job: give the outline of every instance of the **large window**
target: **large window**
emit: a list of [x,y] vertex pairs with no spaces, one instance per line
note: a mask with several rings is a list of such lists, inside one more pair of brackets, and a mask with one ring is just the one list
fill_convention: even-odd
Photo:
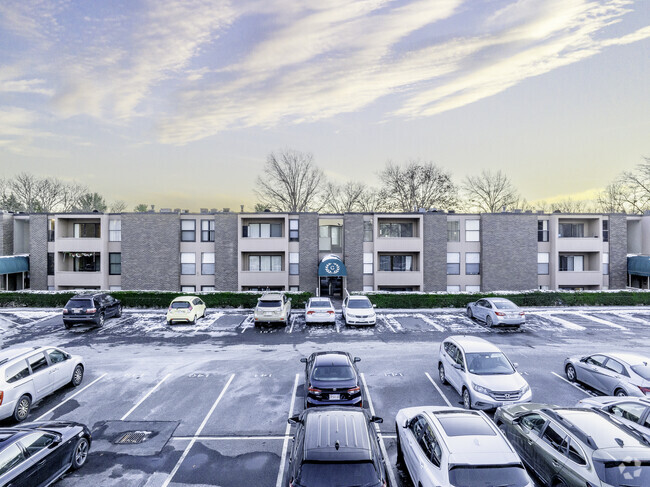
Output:
[[186,242],[192,242],[196,241],[196,220],[181,220],[181,241]]
[[282,237],[282,223],[251,223],[244,226],[243,229],[243,237],[254,238],[271,238]]
[[476,242],[480,240],[480,220],[465,220],[465,241],[470,242]]
[[121,275],[121,253],[109,253],[109,275]]
[[181,275],[196,275],[196,254],[191,252],[182,252],[181,255]]
[[410,222],[408,223],[379,223],[379,236],[382,237],[401,238],[412,237],[414,236],[413,229],[414,224]]
[[549,273],[549,253],[538,253],[537,259],[538,267],[538,274],[541,275],[548,275]]
[[295,219],[290,219],[289,222],[289,240],[292,241],[298,241],[299,239],[299,220]]
[[289,274],[292,275],[299,275],[299,253],[295,252],[290,252],[289,255]]
[[254,272],[282,272],[282,256],[278,255],[249,255],[249,266],[248,270]]
[[538,220],[538,242],[548,242],[549,240],[549,220]]
[[605,276],[609,274],[609,253],[603,253],[602,256],[602,272]]
[[603,242],[608,242],[609,240],[609,229],[608,220],[603,220],[602,223],[602,236]]
[[460,274],[460,253],[456,252],[447,252],[447,275],[456,275]]
[[69,255],[72,257],[72,266],[74,272],[100,272],[100,253],[70,253],[70,254],[64,254],[64,259]]
[[74,223],[73,228],[74,238],[100,238],[100,223]]
[[559,223],[559,238],[580,238],[584,237],[584,223]]
[[465,273],[467,275],[480,275],[480,253],[476,252],[469,252],[465,254],[465,262],[466,266]]
[[379,271],[413,271],[413,257],[409,255],[379,255]]
[[460,220],[447,220],[447,242],[460,242]]
[[54,242],[55,240],[55,219],[49,219],[48,222],[48,242]]
[[215,220],[201,220],[201,242],[215,242]]
[[579,272],[584,270],[583,266],[584,260],[584,256],[580,255],[573,255],[569,256],[559,256],[559,271],[572,271]]
[[201,267],[201,274],[206,275],[215,275],[215,252],[207,252],[202,254]]
[[121,220],[109,220],[109,241],[113,241],[117,242],[121,241]]
[[363,273],[366,274],[373,274],[374,253],[370,252],[371,253],[364,253],[363,256]]
[[48,276],[56,274],[55,273],[55,266],[54,253],[47,253],[47,274]]
[[373,222],[371,221],[364,221],[363,224],[364,233],[363,237],[363,241],[366,242],[372,242],[373,240]]
[[321,225],[319,228],[319,250],[323,251],[342,252],[342,227],[337,225]]

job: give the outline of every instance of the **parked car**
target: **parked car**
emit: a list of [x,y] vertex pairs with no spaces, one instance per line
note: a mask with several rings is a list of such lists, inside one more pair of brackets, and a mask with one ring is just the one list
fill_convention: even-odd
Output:
[[80,468],[85,464],[91,443],[91,432],[85,425],[72,422],[36,422],[10,428],[0,428],[0,485],[9,487],[43,487],[51,485],[66,472],[71,469],[75,470]]
[[64,325],[69,330],[74,324],[86,324],[90,323],[100,327],[104,325],[105,319],[113,317],[120,317],[122,313],[122,306],[121,301],[112,297],[111,295],[103,293],[86,293],[73,296],[67,303],[64,308],[62,313]]
[[575,407],[585,407],[599,410],[614,417],[625,424],[635,429],[646,437],[650,442],[650,398],[642,397],[621,397],[602,396],[598,397],[591,397],[580,400]]
[[265,292],[258,300],[257,304],[254,311],[254,319],[255,323],[263,322],[270,323],[285,323],[289,322],[291,315],[291,299],[287,298],[285,294],[277,292]]
[[376,325],[376,314],[373,307],[375,307],[366,296],[352,296],[348,295],[343,301],[342,306],[342,312],[346,325]]
[[315,408],[303,411],[301,415],[290,418],[289,422],[297,425],[289,462],[289,486],[296,487],[354,486],[373,487],[386,487],[388,483],[384,461],[379,446],[379,440],[373,424],[383,422],[382,418],[371,416],[364,410],[347,408]]
[[565,359],[564,363],[565,371],[568,380],[581,382],[609,396],[639,396],[650,395],[650,358],[639,354],[623,352],[619,353],[600,353],[584,356],[575,356]]
[[421,406],[400,409],[396,416],[397,454],[399,462],[406,466],[413,484],[419,487],[435,487],[442,486],[465,487],[502,486],[517,487],[533,487],[533,484],[516,452],[496,425],[481,411],[469,411],[459,408],[447,407]]
[[206,309],[206,305],[199,297],[193,296],[181,296],[176,298],[171,302],[166,315],[166,321],[168,325],[170,325],[176,322],[185,322],[193,324],[196,324],[197,320],[205,316]]
[[330,299],[326,297],[315,297],[309,299],[305,307],[305,319],[306,323],[335,323],[335,310]]
[[503,405],[530,402],[532,398],[532,393],[527,382],[516,369],[516,364],[512,363],[500,349],[486,340],[472,336],[450,336],[440,344],[438,361],[439,379],[442,384],[450,384],[462,396],[464,408],[493,409]]
[[0,419],[11,417],[18,422],[25,420],[29,413],[31,405],[64,386],[70,384],[75,387],[80,385],[83,379],[84,369],[82,357],[77,355],[72,355],[59,348],[50,346],[46,347],[18,348],[8,348],[0,351]]
[[525,313],[516,304],[509,300],[504,298],[483,298],[468,304],[466,312],[468,317],[471,319],[475,318],[484,322],[489,327],[500,325],[512,326],[515,325],[519,326],[525,323]]
[[363,403],[360,377],[355,364],[361,360],[358,356],[353,358],[347,353],[338,351],[314,352],[307,358],[301,358],[301,362],[305,364],[305,384],[304,405],[305,409],[312,406],[335,405],[349,405],[362,407]]
[[527,404],[501,407],[496,411],[494,420],[506,435],[526,466],[540,478],[545,485],[553,487],[609,487],[642,487],[650,485],[650,447],[642,435],[606,414],[585,408],[564,408],[540,404]]

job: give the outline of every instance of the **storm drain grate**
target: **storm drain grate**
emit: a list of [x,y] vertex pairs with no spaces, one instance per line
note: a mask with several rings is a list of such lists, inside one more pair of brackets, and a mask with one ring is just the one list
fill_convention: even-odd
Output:
[[123,434],[114,444],[139,444],[144,442],[151,435],[151,431],[130,431]]

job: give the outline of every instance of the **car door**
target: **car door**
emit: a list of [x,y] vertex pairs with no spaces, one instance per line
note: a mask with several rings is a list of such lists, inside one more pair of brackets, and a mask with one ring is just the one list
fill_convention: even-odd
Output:
[[430,424],[427,422],[421,435],[418,441],[420,448],[418,452],[419,468],[418,476],[421,487],[438,487],[447,483],[446,475],[444,475],[441,469],[442,453],[437,437]]
[[623,364],[610,357],[605,362],[598,376],[600,385],[598,388],[608,395],[615,395],[615,391],[618,389],[622,382],[626,381],[628,375]]
[[31,487],[39,485],[36,479],[38,469],[34,462],[28,459],[24,450],[18,443],[14,443],[5,447],[0,450],[0,484],[4,487]]
[[49,361],[49,375],[52,382],[52,391],[57,390],[69,382],[72,376],[72,362],[67,359],[67,355],[60,350],[54,348],[46,350],[46,354]]
[[474,317],[482,321],[485,317],[485,303],[486,303],[484,299],[481,299],[476,302],[473,312],[474,313]]
[[49,372],[55,373],[49,366],[49,363],[44,352],[39,352],[27,358],[31,371],[32,380],[34,385],[34,390],[36,397],[32,398],[32,404],[54,390],[53,382],[54,379]]
[[67,468],[67,463],[70,453],[68,449],[70,445],[64,445],[59,441],[57,444],[57,435],[41,432],[34,432],[20,439],[20,443],[27,454],[29,460],[33,462],[36,468],[36,472],[34,478],[36,485],[47,485],[61,474],[63,469]]
[[578,379],[582,382],[595,388],[598,388],[599,381],[597,377],[603,367],[603,365],[607,358],[603,355],[593,355],[587,357],[576,364]]
[[456,356],[458,352],[457,348],[454,343],[449,342],[445,342],[443,357],[444,366],[446,379],[457,391],[458,387],[459,375],[457,369],[455,368],[456,360]]
[[411,419],[406,429],[405,440],[401,442],[403,457],[412,481],[415,486],[420,481],[419,476],[419,466],[418,451],[420,448],[418,440],[422,433],[426,424],[425,418],[419,415]]
[[117,301],[111,296],[109,295],[104,295],[105,305],[107,309],[107,316],[113,317],[117,315],[118,307]]
[[347,297],[343,300],[342,305],[342,314],[345,320],[346,316],[346,312],[349,298]]
[[507,437],[511,442],[524,463],[534,469],[534,461],[533,448],[546,424],[546,419],[537,413],[531,413],[522,417],[514,422],[511,428],[507,428]]
[[564,466],[567,459],[564,453],[567,443],[567,433],[558,425],[550,419],[547,423],[541,435],[535,443],[532,453],[532,466],[536,472],[547,485],[551,485],[552,481]]

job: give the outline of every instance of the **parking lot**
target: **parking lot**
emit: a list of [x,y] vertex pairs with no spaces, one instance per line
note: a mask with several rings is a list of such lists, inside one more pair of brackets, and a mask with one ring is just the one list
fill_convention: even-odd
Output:
[[647,351],[650,310],[645,308],[527,308],[527,324],[518,330],[493,330],[467,318],[461,310],[378,310],[377,326],[368,328],[347,328],[339,318],[335,325],[307,325],[298,312],[286,326],[255,326],[249,310],[212,310],[196,325],[165,325],[163,310],[126,310],[121,318],[108,320],[103,328],[77,327],[65,331],[58,310],[0,308],[0,336],[3,346],[54,344],[84,356],[86,375],[79,389],[66,388],[33,406],[28,420],[72,420],[86,423],[94,433],[89,463],[57,484],[63,486],[187,486],[214,485],[287,486],[288,451],[293,431],[286,419],[303,410],[304,367],[298,359],[320,349],[344,350],[362,358],[359,368],[365,388],[365,406],[385,421],[379,426],[393,485],[411,486],[406,474],[395,467],[395,416],[400,408],[418,405],[460,405],[460,396],[448,386],[442,386],[437,377],[437,352],[441,340],[452,334],[478,334],[501,347],[531,384],[534,401],[571,405],[593,392],[565,381],[561,364],[566,356],[598,351],[627,350]]

